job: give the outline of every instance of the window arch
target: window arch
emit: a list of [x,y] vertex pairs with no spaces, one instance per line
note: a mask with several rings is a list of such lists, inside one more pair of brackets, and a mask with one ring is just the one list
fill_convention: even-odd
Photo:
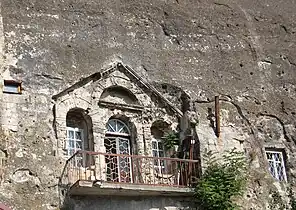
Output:
[[[78,108],[74,108],[68,111],[66,118],[66,140],[64,146],[64,148],[66,152],[66,156],[69,158],[79,150],[88,150],[92,151],[93,149],[93,141],[92,126],[92,122],[91,117],[87,115],[83,109]],[[77,161],[77,165],[79,164]]]
[[118,119],[110,119],[107,123],[107,134],[115,135],[130,136],[130,131],[127,125],[122,121]]
[[139,102],[135,95],[129,90],[128,89],[121,86],[115,85],[110,87],[109,87],[104,90],[100,97],[100,101],[109,102],[113,103],[115,101],[120,104],[135,105],[139,105]]
[[[168,156],[168,152],[163,140],[164,135],[169,131],[169,124],[166,123],[166,122],[159,120],[153,123],[151,127],[151,137],[152,149],[152,153],[153,157],[158,158],[162,158]],[[165,167],[165,161],[160,159],[156,159],[154,162],[154,167],[156,171],[156,172],[161,174],[166,172],[167,169]]]
[[132,182],[132,175],[131,158],[127,155],[131,155],[130,130],[125,122],[117,118],[112,118],[107,122],[106,127],[107,130],[105,138],[104,143],[106,149],[106,153],[111,154],[117,154],[115,155],[106,156],[107,176],[107,181],[120,182]]

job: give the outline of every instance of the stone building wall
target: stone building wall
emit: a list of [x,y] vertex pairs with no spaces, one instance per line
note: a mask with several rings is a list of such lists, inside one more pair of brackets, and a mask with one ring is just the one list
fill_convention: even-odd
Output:
[[[174,130],[176,131],[178,123],[178,118],[167,113],[166,109],[158,106],[157,102],[151,100],[150,96],[130,81],[128,77],[119,71],[115,71],[106,78],[83,86],[64,96],[58,97],[55,104],[56,122],[56,130],[60,153],[63,154],[63,143],[66,138],[66,116],[69,111],[74,108],[80,108],[88,111],[88,115],[92,119],[94,140],[94,150],[100,152],[106,152],[104,146],[104,139],[106,130],[105,128],[109,119],[115,116],[124,116],[129,120],[125,123],[130,123],[135,126],[135,130],[136,134],[132,140],[137,147],[137,151],[134,151],[135,154],[144,155],[152,155],[151,138],[151,128],[153,123],[160,120],[165,122],[170,126],[170,130]],[[133,106],[126,110],[123,110],[106,106],[100,106],[100,101],[107,102],[109,97],[102,99],[103,92],[109,88],[114,86],[115,84],[130,91],[136,97],[138,105],[143,106],[144,110],[142,111],[132,110]],[[125,102],[121,100],[124,96],[122,94],[122,98],[118,97],[112,97],[110,102],[117,103],[125,105]],[[147,151],[143,151],[145,147]],[[130,104],[126,104],[128,107]]]
[[[296,85],[295,36],[296,31],[295,18],[296,5],[293,0],[278,1],[272,0],[226,0],[220,1],[204,0],[194,1],[188,0],[122,1],[118,0],[104,1],[67,0],[63,1],[2,0],[0,4],[0,64],[1,86],[3,90],[3,80],[15,80],[22,81],[22,95],[5,94],[0,91],[1,107],[1,150],[7,154],[7,159],[0,185],[0,201],[13,209],[59,209],[59,196],[57,184],[65,161],[61,156],[60,139],[64,132],[56,133],[55,126],[54,106],[55,102],[52,97],[81,79],[107,67],[110,63],[120,61],[132,67],[137,73],[155,86],[167,98],[178,107],[182,106],[182,93],[188,95],[192,110],[196,110],[199,121],[196,131],[200,139],[201,153],[211,150],[220,151],[234,146],[246,150],[252,171],[249,185],[244,198],[241,202],[245,209],[269,209],[273,201],[272,194],[279,191],[284,204],[288,204],[287,187],[291,186],[295,189],[295,113]],[[288,183],[277,182],[269,175],[264,148],[274,147],[285,151]],[[221,117],[221,135],[218,140],[212,125],[215,95],[220,95]],[[103,138],[101,129],[102,121],[94,120],[94,139]],[[56,126],[65,127],[65,115],[58,117],[73,106],[69,104],[61,111],[56,112],[56,117],[61,123]],[[149,138],[149,128],[148,124],[144,129]],[[109,113],[104,118],[105,122],[113,113]],[[82,95],[89,97],[87,90]],[[135,124],[143,124],[140,119]]]
[[111,199],[109,198],[98,199],[84,198],[76,198],[73,204],[75,210],[82,210],[87,208],[91,210],[99,209],[96,207],[100,206],[100,208],[111,210],[113,209],[132,210],[136,210],[140,209],[147,210],[157,210],[161,209],[170,210],[196,210],[192,206],[192,202],[186,198],[165,198],[157,197],[149,196],[151,197],[139,198],[131,198],[127,197]]

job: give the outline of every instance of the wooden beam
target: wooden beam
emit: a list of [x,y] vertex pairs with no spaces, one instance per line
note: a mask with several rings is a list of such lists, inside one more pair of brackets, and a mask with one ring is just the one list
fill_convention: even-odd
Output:
[[220,126],[220,107],[219,100],[219,96],[215,96],[215,114],[216,130],[216,136],[219,137],[220,137],[220,131],[221,133]]

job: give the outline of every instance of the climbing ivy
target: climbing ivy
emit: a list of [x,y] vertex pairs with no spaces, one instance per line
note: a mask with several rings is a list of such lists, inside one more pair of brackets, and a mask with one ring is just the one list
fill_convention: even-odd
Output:
[[243,154],[234,149],[226,152],[221,158],[217,158],[214,153],[210,152],[206,154],[205,158],[205,162],[207,167],[198,183],[195,188],[195,199],[197,204],[200,209],[215,210],[229,210],[238,209],[238,206],[234,203],[234,198],[243,194],[247,179],[247,170],[245,158]]

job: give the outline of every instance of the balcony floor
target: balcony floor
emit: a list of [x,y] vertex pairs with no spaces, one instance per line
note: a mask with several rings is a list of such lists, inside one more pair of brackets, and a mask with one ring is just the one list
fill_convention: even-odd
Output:
[[186,187],[165,186],[163,185],[146,185],[142,184],[124,183],[116,183],[102,182],[84,181],[80,180],[73,184],[69,191],[69,195],[86,195],[107,196],[111,195],[122,196],[160,196],[158,195],[165,196],[180,196],[184,197],[193,195],[193,189]]

